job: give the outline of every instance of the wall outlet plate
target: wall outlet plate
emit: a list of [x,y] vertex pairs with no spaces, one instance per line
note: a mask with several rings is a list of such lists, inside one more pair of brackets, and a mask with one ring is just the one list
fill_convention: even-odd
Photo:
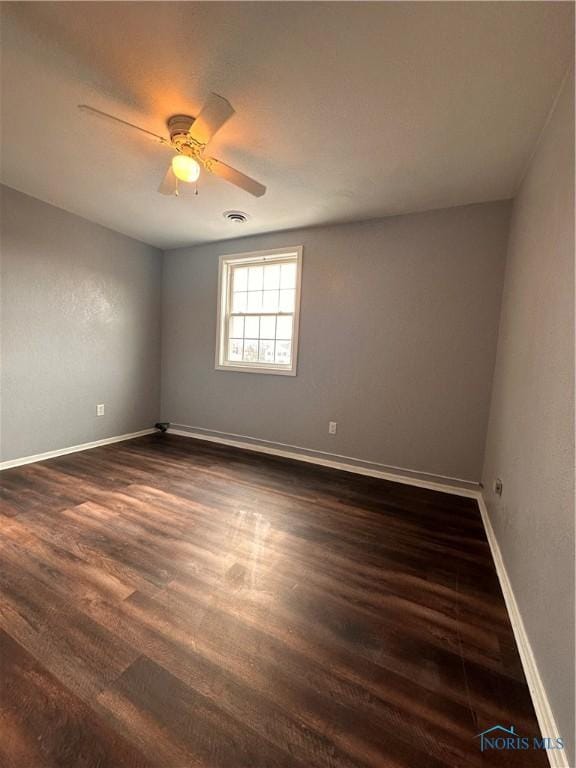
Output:
[[496,495],[501,496],[502,496],[503,488],[503,484],[501,479],[499,478],[498,478],[494,480],[493,486],[493,490]]
[[96,415],[99,416],[104,416],[105,414],[105,404],[97,404],[96,409]]
[[329,422],[328,433],[334,436],[337,432],[337,422],[331,421]]

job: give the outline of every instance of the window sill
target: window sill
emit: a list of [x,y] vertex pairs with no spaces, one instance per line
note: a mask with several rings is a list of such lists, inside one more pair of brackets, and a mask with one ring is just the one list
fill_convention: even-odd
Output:
[[281,368],[261,366],[253,366],[229,364],[221,364],[215,366],[215,370],[233,372],[274,375],[289,376],[296,376],[296,368]]

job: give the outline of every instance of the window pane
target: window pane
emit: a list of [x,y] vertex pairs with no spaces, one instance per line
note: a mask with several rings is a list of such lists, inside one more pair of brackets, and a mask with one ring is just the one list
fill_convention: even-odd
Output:
[[243,340],[229,340],[228,353],[228,361],[242,361],[243,351]]
[[244,317],[231,317],[230,319],[229,338],[242,339],[244,335]]
[[258,338],[260,334],[259,331],[259,317],[245,317],[245,336],[251,338]]
[[289,264],[281,264],[281,281],[280,288],[285,289],[296,288],[296,263],[291,263]]
[[261,340],[259,346],[259,361],[261,362],[274,363],[275,342],[272,340]]
[[247,311],[252,312],[258,312],[262,310],[262,291],[249,291],[247,295],[248,298],[247,303]]
[[259,335],[261,339],[274,339],[276,331],[276,318],[273,316],[261,316],[260,319],[260,331]]
[[282,364],[290,364],[291,360],[291,341],[277,341],[275,349],[275,362]]
[[279,290],[264,290],[263,295],[263,303],[262,310],[270,312],[277,312],[279,303]]
[[237,293],[232,293],[232,312],[245,312],[247,307],[247,298],[248,294],[245,292],[241,292]]
[[292,334],[293,316],[278,316],[277,321],[276,338],[279,339],[289,340],[292,338]]
[[259,344],[257,339],[246,339],[244,342],[244,353],[243,360],[247,362],[254,362],[258,360]]
[[294,312],[295,289],[289,289],[287,290],[280,290],[279,310],[283,312]]
[[[280,265],[276,264],[277,265],[266,265],[264,268],[264,290],[277,289],[280,287]],[[285,286],[288,287],[293,287],[291,286]]]
[[248,274],[248,268],[233,268],[233,292],[245,291],[247,290]]
[[257,290],[261,290],[263,286],[263,268],[261,265],[256,267],[249,267],[248,272],[248,290],[251,291]]

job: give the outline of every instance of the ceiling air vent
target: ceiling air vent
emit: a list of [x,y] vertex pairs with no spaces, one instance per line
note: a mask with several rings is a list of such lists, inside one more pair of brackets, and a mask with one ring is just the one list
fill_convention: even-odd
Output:
[[223,217],[228,221],[235,224],[243,224],[248,221],[249,217],[246,213],[239,211],[232,210],[224,212]]

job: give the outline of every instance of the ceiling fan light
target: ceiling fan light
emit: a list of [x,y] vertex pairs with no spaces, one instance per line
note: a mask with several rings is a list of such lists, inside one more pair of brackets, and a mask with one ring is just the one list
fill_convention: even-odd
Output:
[[172,169],[176,177],[180,180],[186,182],[194,182],[199,178],[200,172],[200,164],[194,159],[186,155],[178,154],[172,160]]

